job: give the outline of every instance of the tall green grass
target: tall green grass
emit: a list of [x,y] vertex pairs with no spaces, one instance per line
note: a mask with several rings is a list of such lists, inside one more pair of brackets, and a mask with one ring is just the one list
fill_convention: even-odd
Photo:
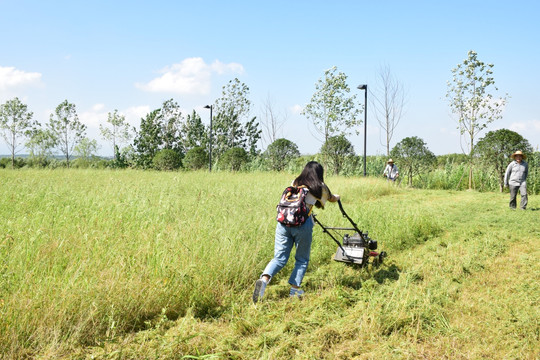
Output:
[[[379,179],[326,176],[329,187],[342,196],[345,211],[390,254],[387,264],[378,269],[359,269],[330,261],[337,246],[316,227],[311,263],[304,286],[310,295],[302,304],[287,301],[289,264],[273,281],[262,308],[254,308],[249,301],[253,283],[273,254],[276,200],[295,175],[283,173],[232,173],[74,170],[0,170],[0,316],[0,354],[7,359],[29,357],[171,358],[210,355],[220,358],[327,358],[329,348],[334,359],[377,354],[375,342],[383,342],[388,354],[405,354],[404,350],[394,349],[431,336],[450,337],[458,326],[449,324],[468,280],[484,272],[497,257],[505,254],[513,243],[540,236],[534,224],[537,213],[508,211],[506,196],[491,193],[422,191],[399,188]],[[348,224],[334,204],[328,204],[325,210],[317,210],[319,220],[328,225]],[[535,324],[521,317],[520,324],[534,330]],[[530,345],[534,338],[527,338],[525,354],[531,354]],[[515,229],[515,221],[519,219],[525,226]]]

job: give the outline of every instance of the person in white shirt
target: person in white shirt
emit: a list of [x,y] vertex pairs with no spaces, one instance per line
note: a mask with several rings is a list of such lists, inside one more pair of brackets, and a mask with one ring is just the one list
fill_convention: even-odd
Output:
[[516,209],[516,202],[517,192],[519,191],[521,196],[520,209],[525,210],[528,202],[526,180],[528,173],[528,166],[527,162],[523,161],[527,157],[523,152],[518,150],[511,156],[514,160],[508,166],[505,173],[504,184],[510,189],[510,200],[509,207],[512,209]]
[[386,167],[383,173],[383,176],[387,177],[388,181],[393,181],[395,182],[399,175],[399,172],[397,167],[392,159],[389,159],[387,163]]

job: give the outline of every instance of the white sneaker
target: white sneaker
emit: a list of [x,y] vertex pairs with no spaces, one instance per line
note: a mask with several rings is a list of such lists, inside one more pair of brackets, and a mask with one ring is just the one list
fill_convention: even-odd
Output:
[[256,303],[260,300],[261,300],[264,294],[267,283],[263,280],[262,279],[258,279],[255,283],[255,287],[252,298],[254,303]]

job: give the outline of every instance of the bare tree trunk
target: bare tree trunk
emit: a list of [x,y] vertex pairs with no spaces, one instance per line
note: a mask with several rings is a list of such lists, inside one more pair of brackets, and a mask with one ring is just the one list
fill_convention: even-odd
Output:
[[16,167],[14,166],[15,152],[15,143],[16,139],[15,137],[15,133],[13,133],[12,138],[12,168]]
[[379,78],[380,86],[378,86],[376,91],[371,93],[372,105],[375,110],[374,113],[377,120],[385,135],[385,145],[387,152],[386,156],[390,156],[390,145],[394,131],[398,124],[401,118],[405,104],[405,93],[402,84],[396,79],[392,75],[388,66],[379,69]]
[[[278,136],[278,133],[282,126],[286,121],[286,115],[279,114],[275,111],[274,106],[272,99],[268,96],[263,106],[263,114],[261,124],[265,130],[264,139],[270,144],[277,140]],[[284,120],[280,120],[283,115]]]

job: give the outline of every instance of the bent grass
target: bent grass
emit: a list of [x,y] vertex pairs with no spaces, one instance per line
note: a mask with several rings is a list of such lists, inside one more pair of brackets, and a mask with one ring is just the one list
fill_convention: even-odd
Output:
[[[287,283],[291,263],[273,280],[262,303],[254,307],[250,302],[253,282],[272,255],[276,198],[294,176],[280,173],[168,173],[133,171],[47,170],[0,171],[0,214],[2,218],[0,245],[0,353],[5,359],[26,357],[47,358],[160,359],[195,358],[271,359],[472,358],[534,358],[538,356],[539,283],[537,211],[509,212],[504,194],[413,190],[394,187],[379,179],[329,177],[327,181],[333,191],[341,195],[347,213],[391,255],[379,269],[360,269],[330,261],[336,245],[316,227],[310,267],[303,286],[308,292],[305,301],[289,301]],[[318,216],[324,224],[347,225],[336,206],[329,204]],[[539,208],[535,198],[530,199],[530,208]]]

